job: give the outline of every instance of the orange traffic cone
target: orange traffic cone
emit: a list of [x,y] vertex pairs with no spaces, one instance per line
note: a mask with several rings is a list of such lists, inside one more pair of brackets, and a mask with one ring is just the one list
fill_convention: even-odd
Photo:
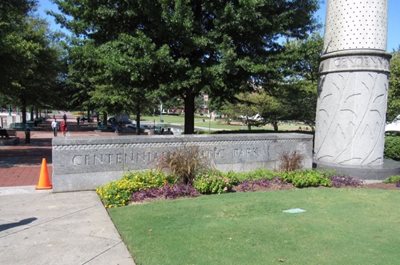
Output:
[[52,187],[52,185],[49,178],[48,173],[46,160],[44,157],[42,160],[40,175],[38,183],[36,187],[37,190],[44,189],[51,189]]

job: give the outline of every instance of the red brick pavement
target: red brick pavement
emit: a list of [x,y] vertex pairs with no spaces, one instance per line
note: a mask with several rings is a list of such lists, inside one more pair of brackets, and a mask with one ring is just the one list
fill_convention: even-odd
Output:
[[[31,144],[25,144],[24,141],[25,137],[24,132],[17,131],[17,136],[20,137],[20,144],[13,146],[0,146],[0,187],[37,185],[40,173],[40,169],[42,158],[46,158],[48,167],[49,176],[51,176],[52,171],[51,142],[53,136],[51,131],[31,131]],[[113,135],[113,133],[98,133],[91,131],[82,132],[80,131],[72,131],[71,136],[84,136],[93,137],[101,135]],[[48,129],[50,129],[50,124],[47,125]]]
[[[39,179],[40,171],[40,166],[15,166],[8,168],[0,168],[0,187],[17,186],[22,186],[37,185]],[[51,180],[52,168],[48,164],[48,172]]]
[[42,158],[46,158],[48,165],[48,170],[50,177],[52,172],[51,161],[51,132],[37,132],[33,131],[31,135],[32,137],[30,144],[24,144],[24,138],[25,136],[23,132],[17,132],[17,136],[20,137],[20,144],[13,146],[0,146],[0,187],[36,185],[38,182]]

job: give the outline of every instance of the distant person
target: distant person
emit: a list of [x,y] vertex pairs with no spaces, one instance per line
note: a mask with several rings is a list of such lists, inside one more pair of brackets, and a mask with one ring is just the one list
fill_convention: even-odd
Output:
[[61,123],[61,131],[64,137],[65,135],[66,137],[67,129],[67,123],[63,120]]
[[58,136],[57,135],[57,123],[56,119],[54,119],[51,124],[51,127],[53,131],[54,137]]
[[77,122],[77,126],[81,125],[80,124],[80,117],[79,116],[76,118]]
[[67,117],[66,113],[65,114],[64,112],[63,119],[66,124],[67,118]]

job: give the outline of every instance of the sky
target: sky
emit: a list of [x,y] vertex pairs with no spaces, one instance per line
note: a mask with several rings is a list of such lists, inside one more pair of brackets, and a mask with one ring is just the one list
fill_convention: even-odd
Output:
[[[400,21],[399,17],[400,9],[400,0],[388,0],[388,40],[387,51],[390,52],[400,47]],[[58,10],[56,5],[51,2],[51,0],[39,0],[39,4],[37,13],[41,17],[46,19],[49,23],[52,30],[61,30],[59,26],[55,23],[54,19],[50,16],[46,15],[46,10]],[[319,9],[315,14],[317,21],[323,25],[325,24],[326,4],[327,0],[321,0]]]

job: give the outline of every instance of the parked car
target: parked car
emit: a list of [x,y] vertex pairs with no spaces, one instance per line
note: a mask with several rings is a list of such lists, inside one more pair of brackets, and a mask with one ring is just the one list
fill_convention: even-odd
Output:
[[[136,124],[127,124],[125,127],[126,129],[132,131],[136,131]],[[140,131],[141,133],[145,131],[146,127],[142,125],[140,127]]]
[[390,123],[386,124],[385,128],[385,132],[400,132],[400,115],[399,115]]
[[124,114],[120,114],[120,115],[113,116],[108,119],[108,121],[110,124],[117,123],[128,124],[132,124],[132,121],[129,119],[129,115]]
[[245,122],[249,121],[258,122],[263,122],[264,120],[264,118],[258,113],[253,116],[243,116],[245,115],[238,116]]

